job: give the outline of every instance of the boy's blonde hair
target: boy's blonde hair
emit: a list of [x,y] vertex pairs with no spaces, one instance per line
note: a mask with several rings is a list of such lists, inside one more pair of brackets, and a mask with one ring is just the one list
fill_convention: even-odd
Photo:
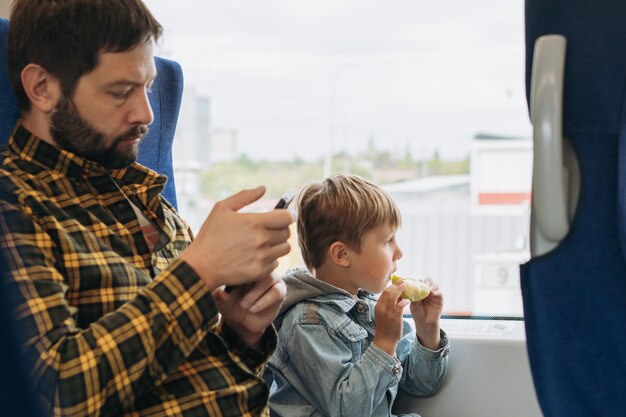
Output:
[[326,251],[333,242],[341,241],[360,253],[362,237],[378,225],[388,225],[397,229],[401,224],[401,215],[398,207],[388,194],[374,183],[355,175],[333,174],[322,181],[310,184],[300,191],[297,204],[298,216],[297,224],[299,244],[305,264],[311,271],[321,266],[325,259]]

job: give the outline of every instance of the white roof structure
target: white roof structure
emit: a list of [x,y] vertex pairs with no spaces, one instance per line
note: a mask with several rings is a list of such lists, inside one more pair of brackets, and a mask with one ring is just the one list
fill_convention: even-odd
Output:
[[406,181],[382,186],[383,189],[389,193],[398,194],[416,194],[442,190],[465,185],[469,185],[470,181],[470,175],[449,175],[447,176],[434,176],[422,178],[415,180]]

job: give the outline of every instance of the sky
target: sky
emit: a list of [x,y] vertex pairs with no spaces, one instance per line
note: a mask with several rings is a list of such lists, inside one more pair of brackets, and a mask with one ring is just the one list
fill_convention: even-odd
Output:
[[399,153],[410,151],[416,158],[429,157],[436,149],[443,157],[462,158],[469,152],[473,136],[479,133],[530,137],[531,131],[525,99],[524,70],[523,0],[383,0],[176,0],[145,0],[166,31],[156,54],[177,60],[183,67],[186,86],[211,99],[211,128],[236,129],[239,149],[255,159],[310,159],[345,150],[353,154],[365,149],[371,141],[377,148]]

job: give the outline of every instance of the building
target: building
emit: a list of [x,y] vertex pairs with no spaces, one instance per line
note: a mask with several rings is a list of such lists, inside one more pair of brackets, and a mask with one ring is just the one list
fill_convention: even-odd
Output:
[[185,88],[175,135],[173,146],[173,157],[175,165],[186,164],[192,160],[202,166],[208,166],[211,160],[211,152],[212,140],[211,136],[210,103],[210,98],[197,94],[193,88]]
[[519,264],[528,259],[528,243],[532,158],[532,143],[529,139],[507,138],[478,135],[471,146],[471,175],[430,177],[388,185],[384,187],[397,203],[403,214],[403,225],[397,235],[405,256],[397,264],[402,275],[419,278],[432,277],[438,282],[446,297],[446,311],[461,314],[488,315],[520,315],[522,311],[519,282]]
[[234,161],[238,156],[238,149],[237,132],[233,129],[217,128],[213,131],[212,140],[210,163]]

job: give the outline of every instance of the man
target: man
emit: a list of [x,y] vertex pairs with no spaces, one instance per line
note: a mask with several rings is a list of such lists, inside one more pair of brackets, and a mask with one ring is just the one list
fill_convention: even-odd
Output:
[[[0,243],[7,257],[9,282],[18,291],[16,317],[23,332],[25,353],[33,367],[33,378],[49,412],[55,415],[266,415],[268,389],[259,376],[277,337],[271,324],[285,296],[285,284],[271,275],[279,257],[289,253],[288,235],[293,215],[285,209],[266,213],[238,213],[240,209],[263,196],[263,187],[243,191],[216,204],[194,240],[186,224],[160,195],[166,179],[135,163],[139,143],[154,118],[146,95],[156,75],[152,52],[162,29],[140,0],[15,0],[8,37],[9,69],[22,115],[0,156]],[[235,286],[235,291],[226,292],[224,285]]]

